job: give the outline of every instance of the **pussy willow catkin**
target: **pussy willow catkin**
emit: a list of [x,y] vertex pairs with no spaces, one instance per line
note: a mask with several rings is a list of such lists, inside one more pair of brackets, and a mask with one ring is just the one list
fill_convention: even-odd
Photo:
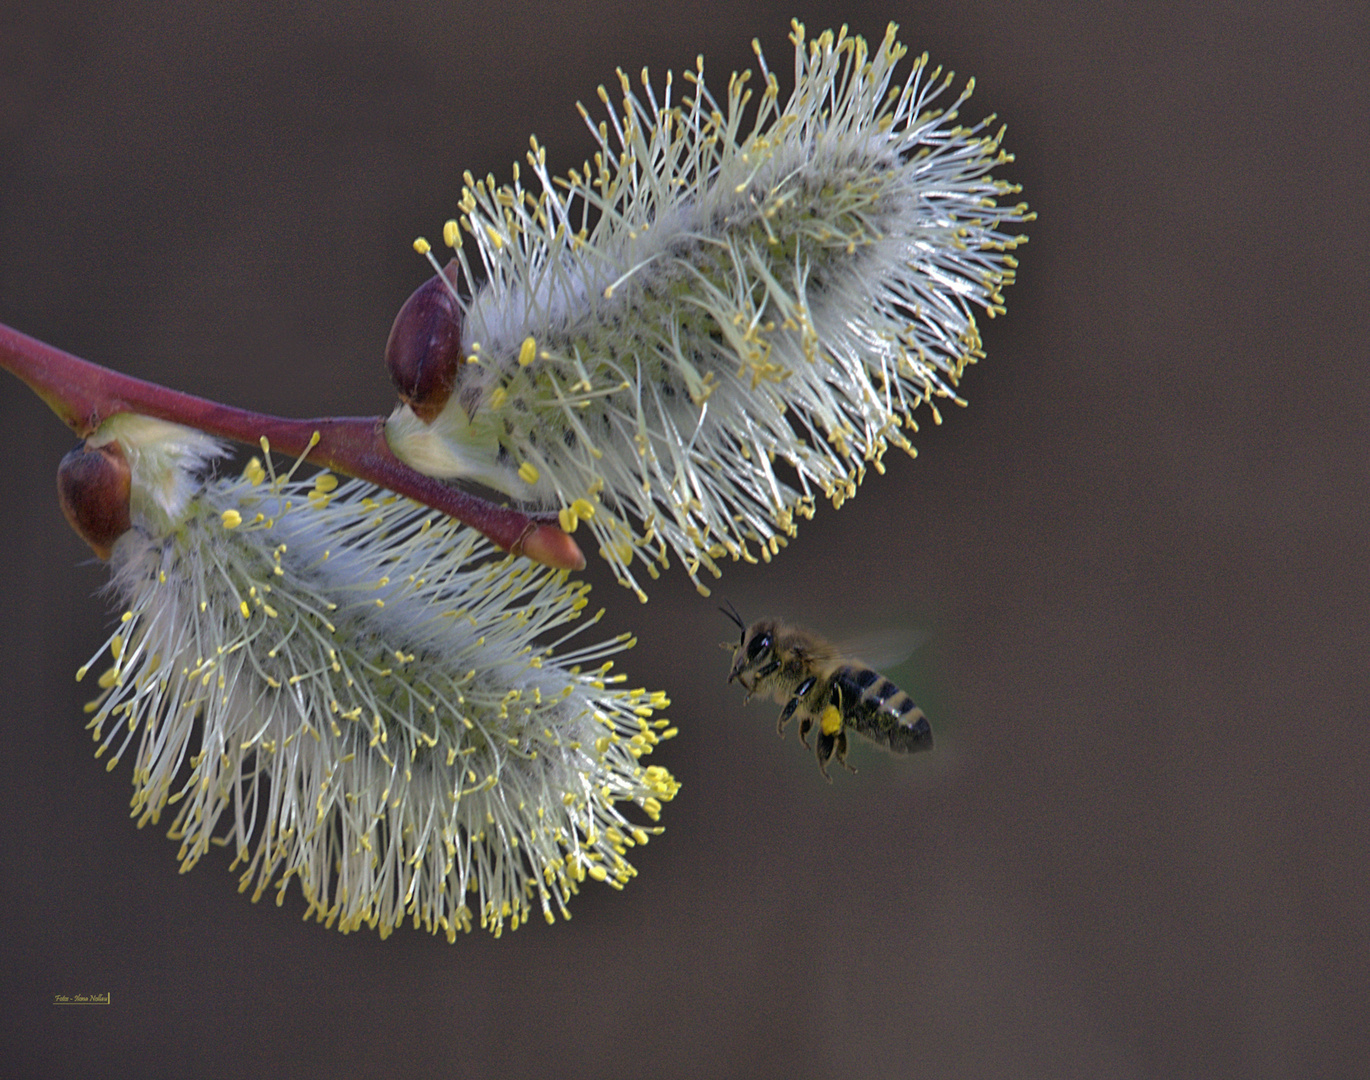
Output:
[[221,452],[216,442],[187,428],[125,414],[110,419],[90,441],[95,467],[65,467],[64,497],[77,527],[111,517],[78,512],[127,498],[126,528],[111,543],[112,590],[124,611],[107,643],[89,728],[111,766],[133,751],[134,814],[142,825],[169,813],[186,870],[213,844],[229,846],[253,895],[297,881],[313,915],[345,931],[368,925],[386,934],[405,919],[450,937],[476,923],[498,934],[539,913],[551,922],[586,878],[621,887],[633,874],[626,850],[647,841],[662,808],[679,786],[668,771],[640,763],[673,729],[655,716],[667,703],[663,693],[623,688],[609,657],[629,646],[628,635],[572,648],[588,587],[559,572],[498,553],[478,533],[364,482],[339,483],[327,472],[299,482],[254,459],[239,479],[206,477],[205,466]]
[[679,103],[669,77],[659,98],[644,70],[638,92],[621,71],[622,107],[600,91],[609,118],[591,127],[600,148],[584,168],[553,179],[537,142],[527,158],[536,184],[527,189],[517,168],[509,186],[466,176],[459,218],[443,230],[448,245],[471,244],[457,252],[462,361],[443,407],[419,417],[405,404],[388,421],[387,436],[396,454],[428,475],[482,482],[525,504],[557,510],[567,531],[586,523],[621,581],[646,599],[638,572],[654,578],[675,551],[702,592],[701,567],[717,577],[719,559],[769,560],[822,496],[840,506],[892,444],[913,453],[908,437],[918,405],[955,399],[963,369],[983,354],[973,309],[999,314],[1024,236],[1011,229],[1033,218],[1023,203],[1001,201],[1020,190],[990,172],[1010,160],[990,117],[967,127],[956,122],[974,81],[938,109],[953,80],[917,57],[901,82],[894,75],[906,51],[891,28],[876,49],[844,32],[809,39],[795,22],[795,89],[786,101],[757,46],[763,82],[753,113],[747,75],[731,77],[723,103],[704,86],[702,59]]

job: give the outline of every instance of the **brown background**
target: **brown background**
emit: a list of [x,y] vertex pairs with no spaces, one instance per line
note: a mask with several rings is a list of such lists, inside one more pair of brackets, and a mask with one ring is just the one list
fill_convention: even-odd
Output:
[[[399,6],[235,4],[233,14],[187,14],[182,4],[49,3],[43,15],[0,12],[0,320],[111,367],[248,407],[295,415],[384,412],[391,399],[379,358],[394,310],[427,272],[408,244],[453,213],[462,169],[504,177],[535,132],[561,172],[591,148],[572,107],[621,66],[682,69],[702,50],[715,77],[749,63],[753,35],[785,73],[789,16],[878,36],[893,17],[912,46],[979,82],[973,111],[1000,113],[1037,222],[1005,318],[984,327],[989,357],[965,384],[970,401],[838,513],[822,512],[772,568],[731,568],[721,590],[747,615],[786,614],[835,633],[889,625],[930,636],[897,678],[924,703],[942,738],[935,756],[902,762],[857,750],[861,774],[825,786],[797,743],[776,740],[770,705],[745,710],[724,682],[726,621],[675,575],[643,607],[597,573],[611,628],[639,631],[633,681],[670,690],[682,736],[660,756],[686,785],[624,895],[590,887],[566,924],[447,943],[407,929],[387,942],[304,924],[295,891],[283,910],[239,896],[221,851],[180,877],[173,843],[128,821],[129,762],[111,776],[93,759],[72,674],[107,632],[101,570],[60,519],[52,479],[70,436],[17,382],[0,380],[5,459],[0,539],[4,993],[0,1070],[14,1076],[375,1075],[750,1077],[1356,1077],[1369,1071],[1367,582],[1367,160],[1370,34],[1365,4],[954,3],[931,4],[602,6],[421,4]],[[54,993],[112,993],[111,1008],[54,1009]]]

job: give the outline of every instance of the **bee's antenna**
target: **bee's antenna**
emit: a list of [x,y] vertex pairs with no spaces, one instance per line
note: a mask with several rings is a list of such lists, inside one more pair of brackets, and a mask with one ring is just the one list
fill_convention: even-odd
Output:
[[726,615],[745,632],[747,626],[738,613],[730,600],[724,600],[728,607],[720,607],[719,610]]

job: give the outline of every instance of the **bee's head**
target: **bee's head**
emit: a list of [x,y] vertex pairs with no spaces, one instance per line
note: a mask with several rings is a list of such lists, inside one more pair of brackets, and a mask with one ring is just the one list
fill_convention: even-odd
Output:
[[739,643],[735,648],[729,681],[741,680],[744,686],[748,686],[745,676],[770,662],[773,656],[777,625],[774,620],[761,620],[743,629]]

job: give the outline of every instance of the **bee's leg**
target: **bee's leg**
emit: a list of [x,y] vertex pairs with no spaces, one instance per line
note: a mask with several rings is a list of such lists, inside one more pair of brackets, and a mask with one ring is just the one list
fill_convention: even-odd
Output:
[[753,673],[753,688],[763,679],[779,669],[781,665],[779,659],[774,659],[770,662],[757,670]]
[[827,781],[832,784],[832,779],[827,770],[827,764],[833,755],[838,739],[838,735],[823,734],[821,727],[816,739],[815,749],[820,770]]
[[858,771],[856,768],[848,764],[846,759],[848,748],[848,744],[846,727],[844,726],[838,733],[836,737],[836,756],[839,763],[846,769],[854,774]]
[[777,733],[783,735],[784,730],[802,699],[812,687],[816,679],[812,676],[800,683],[791,699],[787,702],[778,719],[777,728]]
[[780,661],[776,659],[752,673],[752,681],[744,700],[744,704],[749,702],[762,680],[780,668]]
[[799,732],[800,738],[806,749],[810,747],[807,740],[809,731],[811,730],[814,722],[811,714],[806,713],[801,721]]
[[784,731],[788,723],[791,719],[801,699],[797,695],[787,703],[779,716],[777,724],[777,733],[783,736]]

